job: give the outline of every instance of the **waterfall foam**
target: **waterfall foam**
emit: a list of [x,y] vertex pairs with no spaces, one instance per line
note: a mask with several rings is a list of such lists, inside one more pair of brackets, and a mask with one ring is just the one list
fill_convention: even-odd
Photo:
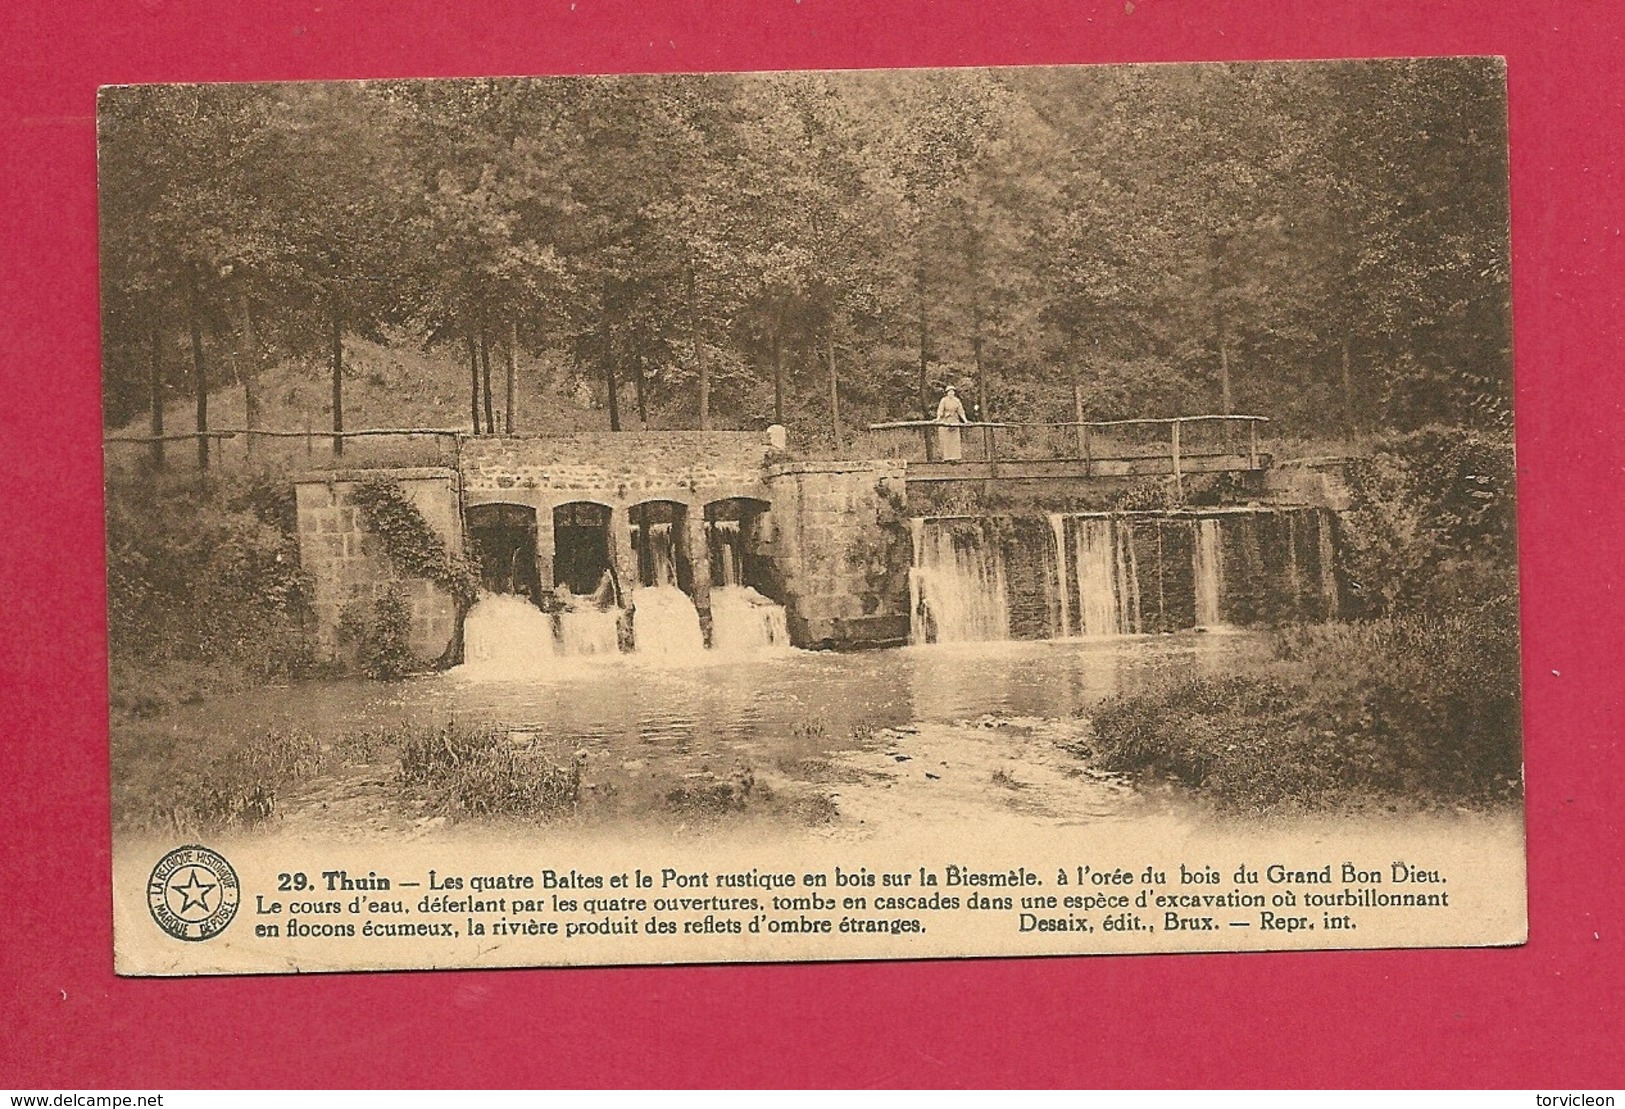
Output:
[[739,653],[762,653],[786,651],[790,648],[784,608],[749,586],[727,585],[713,588],[710,593],[712,623],[711,650]]
[[1120,633],[1120,612],[1115,585],[1117,570],[1112,523],[1110,517],[1075,517],[1074,522],[1079,606],[1081,634],[1088,636],[1111,635]]
[[1220,521],[1214,518],[1197,519],[1193,559],[1193,571],[1196,626],[1200,628],[1214,628],[1223,626],[1221,604],[1224,587],[1224,573]]
[[487,594],[479,599],[466,615],[464,625],[464,664],[456,669],[459,676],[479,680],[512,681],[533,680],[545,676],[552,668],[556,652],[551,618],[524,597],[510,594]]
[[985,521],[970,519],[914,519],[911,529],[915,537],[913,563],[910,573],[911,617],[911,641],[917,643],[980,642],[1009,639],[1009,618],[1005,569],[1000,545],[986,534]]
[[665,584],[649,587],[640,587],[632,592],[634,649],[638,654],[668,657],[698,657],[706,650],[698,612],[691,598],[674,585]]
[[1056,591],[1058,610],[1058,625],[1055,629],[1054,638],[1066,638],[1071,636],[1070,601],[1070,583],[1068,569],[1067,546],[1065,536],[1066,518],[1059,514],[1050,514],[1048,518],[1054,546]]
[[592,656],[611,656],[619,653],[619,626],[622,610],[616,606],[602,609],[590,604],[569,608],[559,613],[559,654],[569,657]]

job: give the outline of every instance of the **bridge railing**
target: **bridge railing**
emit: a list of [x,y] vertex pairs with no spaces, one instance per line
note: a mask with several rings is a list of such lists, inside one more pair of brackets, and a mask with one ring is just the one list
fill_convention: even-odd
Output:
[[104,449],[117,450],[108,456],[109,467],[145,458],[156,466],[194,467],[276,462],[315,469],[437,465],[455,467],[465,432],[454,428],[366,428],[338,432],[308,428],[301,430],[221,428],[156,435],[120,434],[103,436]]
[[942,461],[940,433],[946,428],[960,428],[963,460],[993,463],[1032,460],[1065,461],[1079,464],[1085,476],[1090,476],[1098,463],[1123,463],[1149,459],[1166,460],[1169,472],[1177,478],[1193,459],[1233,459],[1235,469],[1260,467],[1259,428],[1269,420],[1264,416],[1201,414],[1189,416],[1096,421],[1016,422],[976,421],[955,425],[933,420],[891,421],[869,425],[869,431],[888,435],[896,456],[917,462]]

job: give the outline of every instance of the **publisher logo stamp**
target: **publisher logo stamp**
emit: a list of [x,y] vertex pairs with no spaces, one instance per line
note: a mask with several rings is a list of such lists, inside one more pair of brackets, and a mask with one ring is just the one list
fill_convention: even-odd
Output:
[[206,941],[226,929],[236,913],[240,899],[240,883],[234,870],[223,856],[207,847],[188,845],[169,851],[155,866],[149,879],[147,892],[149,908],[154,919],[161,929],[174,938],[186,941]]

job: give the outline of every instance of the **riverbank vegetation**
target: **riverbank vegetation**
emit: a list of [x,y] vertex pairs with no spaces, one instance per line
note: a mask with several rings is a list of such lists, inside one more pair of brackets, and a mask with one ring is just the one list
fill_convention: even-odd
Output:
[[182,722],[172,717],[161,721],[128,718],[112,731],[113,821],[119,831],[171,834],[212,833],[260,828],[288,819],[356,822],[355,807],[390,827],[492,820],[549,821],[627,817],[690,825],[764,817],[801,825],[820,825],[836,818],[836,805],[815,775],[787,774],[782,766],[757,767],[738,759],[626,759],[626,751],[578,747],[573,737],[552,735],[534,728],[479,721],[397,722],[371,727],[274,725],[261,730],[215,729],[196,719]]
[[1483,805],[1521,794],[1521,710],[1512,449],[1508,438],[1437,428],[1389,438],[1351,469],[1351,508],[1340,517],[1343,586],[1354,622],[1283,629],[1275,633],[1271,659],[1232,676],[1190,679],[1134,695],[1113,697],[1090,713],[1093,734],[1082,752],[1106,769],[1176,781],[1199,790],[1225,808],[1252,811],[1336,807],[1354,804]]
[[144,718],[213,693],[307,676],[317,669],[308,613],[312,584],[300,565],[293,487],[281,474],[265,472],[222,481],[198,474],[147,475],[140,480],[110,481],[107,488],[108,611],[112,709]]

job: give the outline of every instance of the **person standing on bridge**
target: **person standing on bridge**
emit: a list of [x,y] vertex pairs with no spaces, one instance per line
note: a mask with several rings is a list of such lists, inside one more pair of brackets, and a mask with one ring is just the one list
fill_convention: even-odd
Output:
[[936,418],[939,425],[937,430],[939,454],[943,461],[958,462],[962,460],[962,426],[968,422],[964,406],[958,397],[954,386],[948,385],[937,407]]

